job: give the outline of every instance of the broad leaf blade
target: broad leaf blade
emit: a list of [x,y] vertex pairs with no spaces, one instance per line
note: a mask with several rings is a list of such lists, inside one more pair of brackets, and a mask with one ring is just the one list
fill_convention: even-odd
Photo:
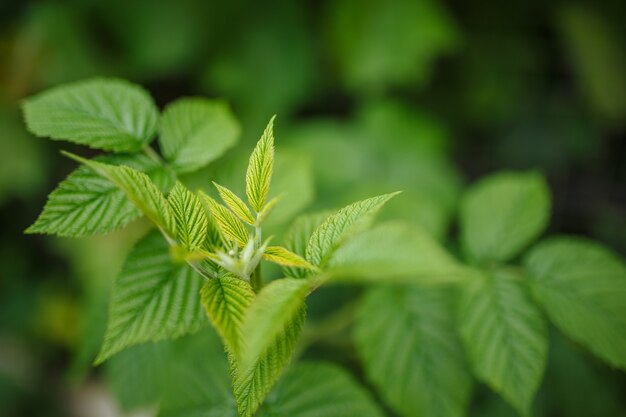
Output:
[[373,283],[434,284],[446,284],[470,279],[476,272],[461,265],[438,244],[428,233],[417,227],[403,222],[388,222],[376,226],[352,237],[336,250],[329,262],[327,271],[333,277],[333,281],[343,281]]
[[247,206],[240,198],[229,189],[218,184],[214,182],[213,183],[217,189],[221,197],[224,202],[233,213],[237,215],[240,219],[251,225],[255,224],[255,219]]
[[350,374],[337,366],[321,362],[309,362],[299,364],[288,370],[272,391],[259,413],[259,417],[383,417],[382,413],[365,389],[359,386]]
[[553,322],[566,334],[612,365],[626,370],[626,268],[622,260],[615,254],[597,243],[578,238],[567,238],[562,237],[550,239],[537,245],[524,260],[529,274],[533,294]]
[[274,115],[268,124],[261,138],[258,142],[250,157],[249,163],[246,175],[246,193],[249,203],[256,212],[261,212],[265,204],[270,185],[274,161],[274,142],[273,131]]
[[318,269],[312,265],[300,256],[290,251],[285,248],[278,246],[270,246],[265,249],[263,256],[264,259],[275,263],[283,266],[301,268],[312,270]]
[[223,103],[202,98],[182,98],[168,105],[164,111],[161,124],[161,135],[158,140],[164,156],[176,172],[181,173],[191,172],[201,168],[222,155],[235,144],[239,136],[240,128],[237,122],[227,106]]
[[95,363],[100,363],[126,347],[150,341],[174,338],[197,331],[206,321],[200,301],[199,294],[203,279],[188,266],[173,264],[170,258],[168,244],[158,232],[153,231],[138,243],[129,255],[114,287],[107,329],[103,346]]
[[230,353],[236,357],[240,351],[241,327],[246,311],[254,298],[254,292],[247,282],[235,277],[228,276],[218,278],[209,280],[203,287],[201,292],[202,302],[206,312],[213,325],[218,331]]
[[[306,255],[306,249],[311,236],[316,229],[327,219],[330,213],[326,212],[310,214],[303,215],[297,218],[289,229],[285,238],[285,247],[292,252],[304,258]],[[310,274],[306,269],[300,268],[288,267],[283,269],[287,276],[297,278],[302,278]]]
[[94,148],[118,152],[128,152],[137,151],[150,142],[156,132],[158,120],[158,111],[151,96],[139,86],[117,79],[96,78],[60,86],[31,97],[24,102],[23,107],[26,123],[30,131],[39,136],[48,136],[56,140],[66,140]]
[[310,239],[306,251],[306,259],[313,264],[322,268],[332,255],[334,251],[343,241],[348,236],[361,228],[367,227],[372,221],[374,216],[383,205],[399,193],[397,192],[371,198],[357,202],[343,208],[329,217],[315,230]]
[[528,415],[535,394],[540,384],[545,369],[548,345],[545,322],[539,311],[529,298],[518,276],[504,271],[496,271],[490,276],[485,276],[464,288],[459,314],[460,333],[476,376],[505,398],[522,415]]
[[406,417],[464,417],[469,402],[472,384],[462,345],[456,334],[452,293],[441,288],[412,287],[380,287],[368,291],[359,310],[354,333],[357,349],[369,379],[374,383],[387,402],[399,414]]
[[176,237],[175,221],[174,216],[165,198],[159,189],[146,174],[127,166],[116,166],[103,163],[92,160],[88,160],[69,153],[64,153],[71,158],[86,165],[104,177],[108,179],[123,191],[126,195],[140,210],[146,217],[172,238]]
[[[87,166],[81,166],[69,175],[49,196],[46,205],[34,224],[27,229],[26,233],[40,233],[53,234],[65,237],[82,237],[111,232],[121,229],[126,225],[140,216],[140,212],[131,201],[127,199],[122,190]],[[97,158],[96,161],[117,165],[127,165],[144,172],[158,183],[159,188],[164,189],[168,188],[171,179],[161,166],[145,155],[138,154],[134,155],[115,155]]]
[[547,225],[550,211],[550,192],[544,180],[537,172],[522,173],[502,172],[489,177],[472,186],[467,192],[462,202],[460,215],[461,241],[467,254],[473,259],[480,261],[505,261],[513,257],[540,235]]
[[248,243],[250,237],[248,232],[243,224],[229,209],[218,203],[209,196],[202,192],[199,193],[201,197],[207,206],[216,225],[219,230],[224,237],[234,242],[243,247]]
[[168,202],[172,210],[176,224],[176,231],[178,239],[186,250],[192,252],[202,247],[206,239],[208,222],[205,210],[197,196],[190,191],[178,181],[168,196]]

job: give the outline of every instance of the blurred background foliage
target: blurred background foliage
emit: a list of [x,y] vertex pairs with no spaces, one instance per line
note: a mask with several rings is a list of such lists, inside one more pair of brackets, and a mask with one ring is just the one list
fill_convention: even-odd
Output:
[[[197,95],[222,98],[230,104],[242,127],[241,142],[220,160],[185,181],[206,188],[209,177],[240,191],[247,154],[271,115],[277,113],[278,162],[274,193],[289,193],[273,227],[280,236],[287,221],[300,211],[329,209],[369,195],[399,189],[406,191],[383,212],[383,217],[405,219],[418,224],[445,243],[456,233],[453,219],[462,187],[481,175],[500,169],[538,169],[546,175],[555,196],[551,232],[586,234],[626,254],[626,38],[623,1],[542,1],[374,0],[231,2],[120,0],[6,1],[0,3],[0,258],[0,416],[82,416],[151,415],[149,404],[170,376],[145,358],[165,361],[175,353],[189,364],[204,357],[192,340],[215,337],[201,333],[188,343],[172,342],[129,349],[101,369],[90,368],[104,331],[110,286],[129,248],[147,229],[141,221],[121,233],[78,241],[21,234],[41,210],[47,194],[76,164],[58,155],[61,148],[75,151],[74,146],[32,137],[25,130],[19,110],[20,99],[51,86],[96,75],[123,77],[146,86],[161,106],[180,96]],[[535,408],[538,416],[626,415],[626,378],[555,334],[552,338],[549,368]],[[342,337],[334,336],[331,344],[313,344],[304,355],[338,361],[361,378],[359,367]],[[477,388],[470,415],[486,417],[514,415],[508,406],[484,388]],[[354,298],[355,287],[320,291],[311,301],[311,319],[321,321],[329,306]]]

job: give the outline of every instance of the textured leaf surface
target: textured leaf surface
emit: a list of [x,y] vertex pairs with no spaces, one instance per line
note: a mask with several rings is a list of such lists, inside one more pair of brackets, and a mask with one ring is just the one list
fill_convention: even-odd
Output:
[[161,134],[159,141],[163,154],[177,173],[186,173],[194,171],[204,166],[223,155],[226,150],[234,146],[239,136],[240,128],[238,123],[226,105],[220,102],[199,98],[182,98],[168,105],[164,111],[161,124]]
[[114,286],[105,340],[96,362],[100,363],[126,347],[146,342],[178,337],[198,330],[206,321],[201,305],[199,294],[203,279],[187,265],[178,265],[171,262],[168,244],[158,232],[153,231],[140,241],[131,252]]
[[109,180],[122,190],[133,204],[138,207],[143,214],[151,221],[173,238],[176,236],[175,227],[175,219],[167,201],[159,189],[146,174],[128,166],[116,166],[82,158],[68,153],[65,153],[70,157],[88,166],[101,175]]
[[213,183],[217,189],[221,197],[224,202],[230,209],[235,214],[242,220],[246,222],[251,225],[255,223],[255,219],[247,206],[242,200],[229,189],[218,184],[214,182]]
[[139,150],[153,138],[156,132],[158,120],[158,111],[151,96],[139,86],[117,79],[96,78],[90,80],[77,82],[54,88],[27,99],[23,106],[26,123],[29,130],[39,136],[47,136],[57,140],[66,140],[94,148],[119,152],[130,152]]
[[240,357],[240,364],[244,369],[252,365],[271,345],[297,317],[305,307],[305,300],[312,287],[312,283],[307,280],[285,278],[273,281],[260,291],[246,312],[242,329],[242,337],[246,341]]
[[[304,258],[306,255],[306,250],[309,241],[313,233],[326,219],[330,215],[327,211],[318,213],[302,215],[295,220],[287,233],[285,239],[285,247],[292,252]],[[305,269],[301,268],[288,267],[283,269],[287,276],[297,278],[303,278],[310,272]]]
[[[67,237],[81,237],[110,232],[118,230],[140,216],[140,212],[121,190],[110,181],[95,172],[87,166],[81,166],[73,172],[51,193],[45,206],[35,223],[26,230],[27,233],[44,233]],[[169,186],[170,178],[160,165],[144,155],[115,155],[97,158],[97,161],[115,165],[127,165],[144,172],[154,180],[162,190]]]
[[383,417],[382,413],[365,390],[356,382],[350,374],[335,365],[319,362],[309,362],[299,364],[288,370],[275,387],[260,410],[259,417]]
[[533,293],[553,322],[566,334],[612,365],[626,370],[626,268],[622,260],[615,254],[601,245],[587,240],[561,237],[548,240],[537,245],[524,260],[531,280]]
[[354,333],[357,348],[369,379],[375,384],[385,399],[400,415],[408,417],[463,417],[470,399],[471,379],[465,359],[465,353],[456,333],[451,294],[447,290],[421,287],[380,287],[368,291],[359,310]]
[[461,265],[451,256],[425,231],[411,224],[400,222],[391,222],[378,225],[351,238],[338,248],[330,260],[328,271],[335,281],[344,280],[359,282],[392,283],[443,284],[467,279],[473,275],[473,271]]
[[542,315],[529,298],[518,276],[502,271],[498,271],[475,282],[464,289],[459,314],[460,332],[475,374],[501,395],[523,415],[528,415],[535,394],[540,384],[546,364],[547,350],[546,326]]
[[246,175],[246,193],[249,203],[256,212],[260,212],[263,209],[270,185],[273,170],[274,160],[274,146],[273,127],[274,117],[272,117],[265,130],[261,138],[258,142],[250,157],[249,163]]
[[246,368],[240,367],[234,376],[233,387],[238,409],[241,417],[252,417],[280,375],[290,359],[305,318],[305,312],[303,308],[284,329],[283,333],[276,338],[265,352],[261,354],[253,364]]
[[474,259],[481,261],[490,260],[505,261],[516,255],[536,238],[547,226],[550,210],[550,193],[544,180],[537,172],[521,173],[503,172],[491,176],[472,186],[467,192],[462,201],[460,215],[461,241],[466,252]]
[[310,239],[306,251],[306,257],[308,261],[317,266],[324,267],[336,248],[341,244],[346,237],[362,228],[367,227],[372,221],[374,216],[383,205],[398,193],[392,193],[371,198],[357,202],[343,208],[329,217],[315,230]]
[[208,316],[214,326],[218,331],[229,351],[233,355],[237,356],[239,351],[241,335],[241,328],[246,311],[254,298],[254,292],[247,282],[235,277],[227,276],[209,280],[203,287],[201,292],[203,305]]
[[224,237],[236,243],[240,246],[245,246],[249,239],[249,234],[244,225],[228,208],[220,204],[204,193],[200,192],[201,197],[207,206],[217,227]]
[[168,197],[168,201],[175,219],[177,237],[185,249],[191,252],[196,250],[202,247],[206,239],[208,222],[205,210],[198,197],[179,182],[177,182]]
[[288,266],[308,269],[311,270],[316,269],[316,267],[312,265],[300,256],[290,251],[285,248],[278,246],[270,246],[265,249],[263,257],[265,259],[283,266]]

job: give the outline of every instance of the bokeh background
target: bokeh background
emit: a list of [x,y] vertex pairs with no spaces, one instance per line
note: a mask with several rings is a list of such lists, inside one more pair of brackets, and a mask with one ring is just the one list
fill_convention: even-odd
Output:
[[[407,220],[421,225],[455,252],[455,212],[463,187],[486,173],[506,169],[535,169],[545,173],[553,193],[553,215],[549,233],[574,233],[592,237],[626,255],[626,3],[620,0],[584,1],[512,0],[508,1],[412,0],[265,1],[141,0],[1,1],[0,10],[0,416],[99,416],[150,415],[115,377],[115,365],[93,369],[91,365],[104,331],[108,293],[127,251],[146,228],[140,223],[111,236],[77,240],[21,235],[42,209],[47,193],[76,166],[58,153],[61,148],[85,154],[84,148],[34,137],[26,133],[19,108],[20,99],[58,84],[95,76],[118,76],[146,86],[161,107],[179,96],[200,95],[227,100],[243,127],[240,143],[221,160],[187,181],[201,186],[217,175],[232,188],[242,187],[241,167],[271,114],[278,114],[276,136],[280,152],[277,173],[282,188],[293,190],[281,218],[287,220],[299,211],[332,208],[380,192],[403,188],[403,198],[394,201],[382,216]],[[538,414],[542,416],[626,415],[626,378],[554,334]],[[470,415],[505,417],[514,413],[486,389],[478,387]],[[310,307],[313,322],[330,305],[352,296],[354,289],[346,288],[317,296]],[[309,355],[328,357],[355,368],[354,359],[334,351],[332,346],[311,347]]]

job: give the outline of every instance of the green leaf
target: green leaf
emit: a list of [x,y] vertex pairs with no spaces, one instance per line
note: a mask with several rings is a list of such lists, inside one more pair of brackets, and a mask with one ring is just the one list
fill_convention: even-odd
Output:
[[255,225],[255,221],[254,217],[245,203],[236,195],[229,189],[218,184],[214,182],[213,183],[217,189],[222,199],[234,214],[235,214],[242,220],[251,225]]
[[192,252],[202,247],[206,239],[208,222],[205,210],[197,196],[179,182],[177,182],[168,197],[168,201],[174,216],[176,227],[177,237],[179,241],[187,251]]
[[291,322],[284,327],[283,331],[255,361],[252,365],[245,367],[240,366],[234,374],[233,387],[238,409],[241,417],[252,417],[278,378],[291,357],[305,318],[305,308],[299,310]]
[[528,271],[533,294],[555,325],[568,336],[590,349],[593,353],[614,366],[626,369],[626,268],[623,262],[617,255],[606,248],[594,242],[578,238],[557,237],[544,241],[531,250],[524,263]]
[[254,298],[254,292],[247,282],[231,275],[218,278],[212,279],[205,283],[201,292],[202,303],[209,318],[216,329],[222,338],[230,353],[236,357],[240,352],[241,327],[245,313]]
[[274,142],[273,131],[274,115],[270,120],[261,138],[258,142],[250,158],[246,176],[246,193],[249,203],[256,212],[262,211],[269,190],[274,161]]
[[400,415],[408,417],[463,417],[469,404],[472,383],[461,342],[456,334],[452,294],[447,290],[439,288],[415,287],[378,287],[368,291],[359,309],[354,334],[357,349],[368,377],[375,385],[386,401]]
[[[311,236],[316,229],[324,222],[329,215],[329,212],[319,212],[321,213],[308,214],[298,217],[292,224],[285,237],[285,247],[292,252],[302,257],[306,257],[306,249]],[[295,278],[303,278],[309,274],[308,270],[301,268],[288,267],[282,269],[287,276]]]
[[119,152],[131,152],[139,150],[150,142],[156,133],[158,120],[158,110],[149,94],[139,86],[118,79],[96,78],[64,85],[44,92],[25,100],[23,106],[26,123],[29,130],[39,136],[47,136],[56,140],[66,140],[93,148]]
[[397,192],[378,196],[357,202],[343,208],[336,213],[330,216],[315,230],[310,239],[306,251],[306,259],[313,264],[323,268],[336,248],[341,244],[346,237],[362,228],[366,228],[373,220],[374,216],[383,205],[400,192]]
[[402,222],[387,222],[361,233],[349,239],[335,251],[328,264],[328,271],[334,281],[350,281],[359,282],[417,284],[446,284],[466,280],[475,275],[475,271],[460,264],[450,255],[425,231],[414,225]]
[[380,417],[384,415],[377,406],[366,390],[359,386],[350,374],[338,366],[322,362],[306,362],[289,369],[276,385],[267,399],[259,413],[259,417]]
[[262,289],[251,304],[245,314],[242,330],[242,336],[245,343],[240,356],[240,366],[245,369],[251,366],[271,345],[297,317],[304,310],[306,297],[312,289],[312,281],[292,278],[276,279]]
[[146,174],[130,167],[126,166],[116,166],[82,158],[72,154],[65,152],[66,155],[73,159],[86,165],[104,177],[108,179],[125,193],[131,202],[137,206],[144,215],[172,238],[176,237],[175,228],[175,219],[167,201],[159,189]]
[[264,259],[278,264],[284,266],[288,266],[313,270],[318,269],[312,265],[300,256],[290,251],[285,248],[278,246],[270,246],[265,249],[263,256]]
[[200,190],[199,196],[203,199],[207,206],[217,227],[223,236],[243,247],[248,243],[249,238],[249,234],[244,225],[229,209],[218,203]]
[[201,168],[222,155],[237,142],[240,131],[240,126],[226,105],[222,102],[209,100],[202,98],[182,98],[168,105],[164,111],[161,124],[161,134],[159,142],[163,155],[177,173],[188,173]]
[[539,311],[529,298],[519,277],[503,270],[485,276],[464,288],[459,314],[460,332],[471,364],[477,377],[501,395],[523,415],[529,415],[533,399],[542,379],[546,363],[548,344],[544,319]]
[[[82,237],[111,232],[120,229],[140,216],[140,211],[127,199],[122,190],[87,166],[81,166],[69,175],[49,196],[46,205],[34,224],[27,229],[25,233],[39,233],[54,234],[65,237]],[[127,165],[144,172],[156,181],[161,189],[167,188],[171,179],[160,165],[145,155],[136,154],[134,155],[113,155],[95,158],[100,162],[116,165]]]
[[187,265],[174,264],[170,259],[168,243],[154,230],[140,241],[130,253],[121,272],[114,285],[112,300],[104,343],[95,363],[100,363],[126,347],[146,342],[178,337],[199,330],[206,321],[201,305],[199,294],[203,279]]
[[469,189],[463,198],[460,215],[461,239],[465,252],[472,258],[479,261],[506,261],[513,257],[540,235],[547,225],[550,211],[550,192],[542,176],[534,172],[524,173],[502,172],[483,179]]

